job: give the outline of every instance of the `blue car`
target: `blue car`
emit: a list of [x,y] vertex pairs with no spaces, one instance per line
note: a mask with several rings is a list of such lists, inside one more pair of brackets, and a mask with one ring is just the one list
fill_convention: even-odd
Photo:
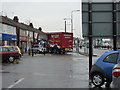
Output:
[[106,81],[106,87],[109,87],[112,81],[112,70],[115,65],[120,61],[120,51],[111,51],[109,52],[105,52],[97,61],[92,67],[91,71],[90,72],[90,77],[91,81],[95,86],[99,87],[102,86]]

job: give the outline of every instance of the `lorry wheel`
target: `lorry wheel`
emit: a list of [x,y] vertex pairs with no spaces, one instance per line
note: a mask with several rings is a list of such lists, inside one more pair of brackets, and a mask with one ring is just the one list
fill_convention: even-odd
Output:
[[61,51],[59,49],[59,54],[61,54]]
[[61,50],[58,49],[58,54],[61,54]]
[[55,55],[57,53],[57,49],[54,49],[53,52]]
[[48,51],[49,53],[53,53],[52,49],[49,49]]
[[61,54],[65,54],[65,52],[61,52]]

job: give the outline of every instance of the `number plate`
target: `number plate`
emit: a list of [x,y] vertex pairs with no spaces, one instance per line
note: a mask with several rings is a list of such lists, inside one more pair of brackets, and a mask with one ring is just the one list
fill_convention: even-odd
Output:
[[71,50],[69,48],[65,48],[65,51]]

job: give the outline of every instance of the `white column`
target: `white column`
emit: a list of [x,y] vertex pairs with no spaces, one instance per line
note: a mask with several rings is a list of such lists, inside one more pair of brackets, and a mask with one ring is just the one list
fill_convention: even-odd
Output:
[[7,46],[7,41],[5,41],[5,46]]

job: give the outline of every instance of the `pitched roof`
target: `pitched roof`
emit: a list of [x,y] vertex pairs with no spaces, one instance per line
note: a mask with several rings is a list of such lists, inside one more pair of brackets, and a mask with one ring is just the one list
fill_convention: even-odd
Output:
[[20,27],[19,28],[24,30],[33,31],[39,33],[45,33],[43,32],[38,30],[40,29],[33,28],[26,24],[17,22],[9,18],[4,16],[0,16],[0,23],[6,24],[9,25],[16,27]]

